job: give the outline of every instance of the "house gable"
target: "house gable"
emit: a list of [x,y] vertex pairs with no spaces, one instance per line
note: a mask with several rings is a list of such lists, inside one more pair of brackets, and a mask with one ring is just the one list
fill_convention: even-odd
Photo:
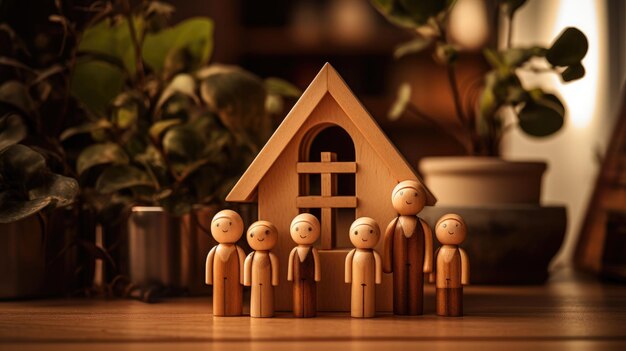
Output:
[[[278,128],[225,199],[232,202],[254,202],[259,183],[308,118],[325,95],[329,94],[351,120],[366,141],[370,144],[372,148],[385,163],[391,174],[398,180],[409,179],[416,179],[423,184],[413,169],[386,136],[375,121],[358,100],[337,72],[330,64],[326,63]],[[435,205],[436,199],[424,184],[427,194],[427,205]]]

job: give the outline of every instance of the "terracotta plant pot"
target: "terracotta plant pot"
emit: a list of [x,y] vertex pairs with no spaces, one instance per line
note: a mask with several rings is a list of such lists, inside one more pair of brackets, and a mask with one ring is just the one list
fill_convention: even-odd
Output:
[[533,204],[538,205],[540,201],[542,176],[547,167],[545,162],[515,162],[493,157],[431,157],[423,159],[420,163],[419,168],[429,189],[434,193],[438,200],[438,205],[473,206],[507,204]]

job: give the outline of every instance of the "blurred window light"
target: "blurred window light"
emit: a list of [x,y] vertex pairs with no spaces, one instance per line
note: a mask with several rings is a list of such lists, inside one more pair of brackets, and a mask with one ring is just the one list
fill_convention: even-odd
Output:
[[486,43],[489,37],[489,33],[486,4],[484,0],[457,0],[457,1],[450,15],[448,31],[452,41],[467,50],[474,50],[481,49]]
[[559,77],[555,77],[556,84],[568,108],[569,118],[575,128],[588,128],[596,110],[596,103],[603,92],[599,88],[600,69],[599,65],[601,52],[606,52],[605,44],[601,42],[598,17],[599,11],[598,6],[602,6],[602,2],[594,0],[587,0],[565,1],[561,0],[558,7],[558,12],[552,37],[556,38],[564,28],[574,26],[581,30],[587,37],[589,44],[588,52],[582,62],[586,70],[585,76],[580,80],[565,84],[559,81]]

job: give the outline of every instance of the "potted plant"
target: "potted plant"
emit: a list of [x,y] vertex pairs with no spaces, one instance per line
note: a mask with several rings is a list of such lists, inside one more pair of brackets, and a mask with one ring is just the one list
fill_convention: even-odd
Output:
[[[461,95],[456,71],[459,55],[463,54],[454,44],[447,33],[449,15],[456,2],[449,0],[433,1],[371,0],[375,7],[392,23],[412,30],[416,38],[396,49],[396,57],[431,50],[434,60],[446,70],[454,103],[457,128],[441,128],[455,142],[462,146],[468,156],[424,158],[419,167],[428,186],[438,198],[438,204],[481,220],[482,232],[490,232],[493,236],[482,238],[481,247],[475,247],[485,257],[484,251],[495,252],[482,269],[485,274],[473,280],[496,282],[510,282],[541,281],[547,277],[545,267],[560,245],[565,229],[565,213],[563,208],[539,208],[541,180],[546,164],[540,161],[525,162],[504,160],[500,153],[500,142],[507,131],[516,126],[528,135],[540,138],[552,135],[560,130],[564,122],[565,106],[557,96],[538,87],[531,87],[520,78],[520,73],[531,74],[551,72],[560,76],[563,81],[568,82],[584,77],[585,70],[581,62],[587,52],[588,44],[585,35],[576,28],[566,28],[550,46],[515,47],[511,45],[511,23],[516,12],[527,1],[523,0],[498,0],[494,8],[500,16],[499,20],[508,24],[502,46],[497,48],[489,47],[483,50],[484,59],[490,67],[484,76],[477,99]],[[532,224],[537,215],[534,211],[548,211],[540,215],[551,223],[542,223],[549,227],[547,235],[539,241],[546,247],[535,270],[542,272],[529,278],[524,273],[502,270],[502,260],[527,257],[529,251],[519,250],[519,254],[510,255],[514,247],[534,250],[536,238],[528,238],[522,233],[533,229],[520,223],[523,216]],[[406,112],[440,125],[436,119],[425,115],[411,102],[411,85],[406,83],[400,86],[397,99],[389,114],[391,119],[397,119]],[[513,204],[530,206],[521,208],[531,212],[519,213],[507,223],[496,222],[508,215],[500,213],[503,208],[514,212]],[[504,241],[502,233],[511,233]],[[487,243],[493,244],[494,239],[498,244],[486,247]]]
[[83,104],[91,119],[86,123],[66,130],[60,138],[67,143],[75,138],[86,138],[88,145],[80,150],[76,160],[76,171],[104,225],[119,220],[123,229],[128,231],[126,271],[133,286],[139,287],[138,292],[145,300],[156,294],[186,291],[195,292],[202,291],[204,259],[211,245],[208,224],[214,210],[223,204],[225,194],[269,136],[273,128],[270,110],[265,106],[276,106],[281,94],[297,94],[297,89],[278,79],[265,81],[238,67],[208,63],[212,49],[212,20],[203,17],[188,19],[174,26],[167,25],[167,21],[174,8],[156,1],[144,2],[134,7],[122,0],[120,8],[105,8],[102,15],[79,35],[77,60],[71,74],[71,90]]
[[[485,74],[478,101],[473,101],[470,96],[461,96],[456,75],[456,63],[460,53],[447,34],[449,14],[456,2],[447,0],[425,2],[373,0],[374,5],[393,23],[414,30],[415,39],[396,49],[396,57],[432,49],[434,59],[446,69],[459,127],[447,136],[461,145],[469,157],[449,158],[428,158],[419,165],[426,181],[437,195],[440,204],[466,205],[478,203],[539,203],[541,178],[546,166],[544,162],[511,162],[501,158],[500,143],[504,134],[516,125],[529,136],[540,138],[552,135],[560,130],[564,123],[565,107],[558,97],[537,87],[529,87],[520,80],[520,73],[528,74],[552,72],[558,75],[566,82],[582,78],[585,72],[581,62],[587,52],[588,44],[585,35],[576,28],[566,28],[550,46],[511,47],[511,23],[516,12],[527,1],[523,0],[499,0],[495,9],[501,14],[503,22],[509,23],[503,48],[484,48],[483,55],[491,69]],[[390,119],[396,119],[407,112],[422,118],[432,118],[421,113],[411,101],[411,86],[407,83],[400,87],[398,97],[390,112]],[[445,132],[452,129],[441,128]]]

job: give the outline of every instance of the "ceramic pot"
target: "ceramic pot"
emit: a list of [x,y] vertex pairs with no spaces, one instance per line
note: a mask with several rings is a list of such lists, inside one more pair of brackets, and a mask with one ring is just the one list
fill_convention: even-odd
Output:
[[161,207],[134,206],[128,219],[128,255],[127,264],[129,277],[132,283],[141,286],[158,286],[167,288],[172,292],[196,295],[209,293],[210,289],[204,285],[204,264],[206,256],[213,245],[211,236],[207,231],[210,227],[210,221],[216,210],[210,207],[199,208],[182,217],[176,217],[169,214]]
[[455,206],[471,206],[509,204],[540,204],[542,176],[547,168],[546,162],[527,162],[509,161],[493,157],[429,157],[422,160],[419,165],[420,171],[423,175],[425,183],[438,199],[438,205]]

